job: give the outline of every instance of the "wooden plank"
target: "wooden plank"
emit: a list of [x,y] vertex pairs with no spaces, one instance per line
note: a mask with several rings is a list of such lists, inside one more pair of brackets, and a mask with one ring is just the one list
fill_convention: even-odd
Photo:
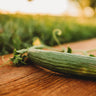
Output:
[[[88,80],[79,79],[63,76],[65,75],[59,75],[51,72],[47,70],[43,69],[36,65],[28,66],[18,67],[14,67],[6,65],[0,68],[0,96],[96,96],[96,81]],[[9,60],[7,59],[13,56],[11,55],[7,55],[3,57],[5,60],[5,61]],[[77,43],[73,43],[72,46],[74,47],[78,45],[78,41]],[[1,57],[0,58],[0,64],[4,64]],[[93,42],[95,40],[96,43],[96,39],[92,40],[89,42]],[[83,41],[82,43],[86,42],[85,43],[85,45],[90,41],[87,42]],[[86,50],[87,49],[92,45],[87,46]],[[80,49],[84,49],[82,48],[86,46],[81,46],[83,47]],[[65,44],[64,46],[66,46]]]

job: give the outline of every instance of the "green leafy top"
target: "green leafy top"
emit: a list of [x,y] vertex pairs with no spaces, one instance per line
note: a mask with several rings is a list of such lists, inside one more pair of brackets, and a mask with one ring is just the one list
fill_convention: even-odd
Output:
[[14,56],[15,57],[11,58],[11,62],[12,61],[14,66],[19,66],[26,65],[27,55],[25,55],[23,54],[27,52],[27,49],[23,49],[18,51],[17,52],[15,48],[14,52]]

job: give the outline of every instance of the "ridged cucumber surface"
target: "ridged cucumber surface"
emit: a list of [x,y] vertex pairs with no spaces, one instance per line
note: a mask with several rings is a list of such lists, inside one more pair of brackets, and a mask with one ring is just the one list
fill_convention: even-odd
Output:
[[30,60],[36,64],[37,64],[43,67],[56,72],[61,73],[72,75],[84,76],[89,77],[96,77],[96,57],[92,57],[88,56],[78,55],[67,53],[58,52],[54,51],[49,51],[36,49],[32,49],[31,51],[31,48],[28,52],[28,56]]

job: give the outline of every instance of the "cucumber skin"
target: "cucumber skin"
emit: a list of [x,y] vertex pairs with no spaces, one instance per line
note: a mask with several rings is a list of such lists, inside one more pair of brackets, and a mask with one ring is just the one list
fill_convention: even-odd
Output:
[[39,65],[52,71],[54,71],[60,73],[71,75],[83,76],[88,77],[95,77],[96,79],[96,57],[92,57],[88,56],[78,55],[67,53],[58,52],[54,51],[50,51],[42,50],[34,49],[30,50],[29,48],[28,54],[28,58],[34,63]]

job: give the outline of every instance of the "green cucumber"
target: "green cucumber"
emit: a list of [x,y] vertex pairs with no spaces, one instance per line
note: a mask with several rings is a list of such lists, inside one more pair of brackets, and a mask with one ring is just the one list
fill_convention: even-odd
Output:
[[72,75],[75,75],[89,77],[96,77],[96,57],[92,57],[88,56],[78,55],[67,53],[58,52],[54,51],[50,51],[35,49],[29,49],[28,52],[28,57],[30,60],[31,61],[35,64],[37,64],[52,71],[54,71],[60,73]]

